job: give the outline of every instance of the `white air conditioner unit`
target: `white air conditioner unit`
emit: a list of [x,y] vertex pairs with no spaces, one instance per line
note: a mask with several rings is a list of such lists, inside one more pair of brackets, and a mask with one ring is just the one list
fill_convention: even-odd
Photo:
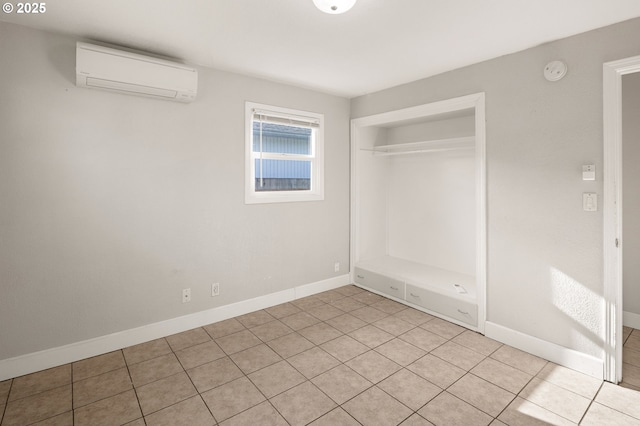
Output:
[[76,50],[76,86],[81,87],[94,88],[123,93],[184,102],[190,102],[195,99],[197,92],[197,70],[182,64],[137,54],[85,43],[78,42]]

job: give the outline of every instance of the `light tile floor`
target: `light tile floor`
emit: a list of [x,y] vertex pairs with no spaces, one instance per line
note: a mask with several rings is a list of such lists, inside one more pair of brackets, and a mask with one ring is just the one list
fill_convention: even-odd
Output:
[[0,383],[0,416],[2,426],[19,425],[251,425],[405,425],[528,425],[543,424],[640,425],[640,331],[625,328],[624,377],[623,387],[603,382],[497,342],[463,328],[353,286],[348,286],[121,350]]

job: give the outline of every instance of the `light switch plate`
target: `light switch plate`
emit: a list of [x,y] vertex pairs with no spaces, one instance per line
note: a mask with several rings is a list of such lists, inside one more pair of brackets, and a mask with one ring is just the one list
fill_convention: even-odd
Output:
[[583,210],[592,212],[597,211],[597,194],[595,193],[583,193]]
[[582,179],[585,181],[591,181],[595,180],[595,165],[583,165],[582,168]]

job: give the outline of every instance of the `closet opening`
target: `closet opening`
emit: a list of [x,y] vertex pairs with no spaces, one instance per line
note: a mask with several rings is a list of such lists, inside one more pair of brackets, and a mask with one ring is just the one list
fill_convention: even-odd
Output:
[[351,123],[352,149],[352,240],[351,251],[352,279],[355,284],[484,334],[486,289],[486,177],[484,93],[480,93],[355,119]]

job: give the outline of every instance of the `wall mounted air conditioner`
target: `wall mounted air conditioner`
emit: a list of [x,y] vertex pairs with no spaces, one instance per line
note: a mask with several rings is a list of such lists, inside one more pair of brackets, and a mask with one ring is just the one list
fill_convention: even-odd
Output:
[[197,70],[182,64],[137,54],[85,43],[78,42],[76,49],[76,86],[100,89],[116,92],[184,102],[190,102],[195,99],[197,92]]

